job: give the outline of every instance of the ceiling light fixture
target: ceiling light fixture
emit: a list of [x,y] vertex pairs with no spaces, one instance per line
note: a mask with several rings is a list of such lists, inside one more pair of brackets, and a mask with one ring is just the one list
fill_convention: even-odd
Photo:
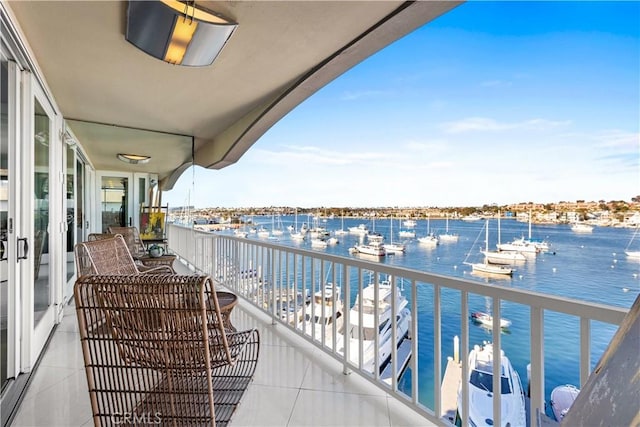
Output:
[[133,164],[145,164],[149,162],[151,158],[150,156],[139,155],[133,154],[124,154],[121,153],[117,154],[118,159],[126,163]]
[[175,0],[147,1],[140,1],[130,0],[128,4],[127,19],[126,40],[148,54],[171,64],[187,66],[207,66],[212,64],[238,25],[215,13],[197,8],[194,1],[183,2]]

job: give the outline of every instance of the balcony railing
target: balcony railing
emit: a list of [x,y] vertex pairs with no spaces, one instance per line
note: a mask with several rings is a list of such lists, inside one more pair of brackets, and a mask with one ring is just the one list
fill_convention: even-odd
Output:
[[[452,356],[457,360],[459,351],[464,361],[474,343],[470,343],[469,301],[483,301],[491,306],[494,320],[501,319],[501,308],[517,306],[520,312],[529,313],[522,321],[529,323],[529,425],[536,425],[536,413],[545,409],[545,361],[555,357],[545,346],[545,319],[573,323],[578,326],[564,330],[566,342],[576,342],[578,356],[570,363],[579,365],[579,381],[582,386],[603,349],[593,349],[591,336],[608,335],[608,342],[628,310],[621,308],[439,275],[358,259],[330,255],[257,240],[204,232],[169,224],[168,239],[171,249],[195,268],[209,275],[271,316],[273,321],[304,337],[342,363],[344,373],[355,371],[432,421],[441,423],[458,395],[457,382],[453,390],[442,387],[446,361]],[[363,338],[366,313],[379,313],[384,302],[379,300],[383,283],[391,288],[391,307],[398,307],[402,295],[406,296],[411,314],[408,330],[411,357],[401,382],[395,374],[403,369],[404,351],[390,344],[390,357],[379,355],[373,358],[373,365],[365,366],[366,346],[365,338],[373,339],[373,349],[382,348],[383,317],[374,316],[373,336]],[[461,406],[458,410],[462,425],[468,425],[469,386],[467,381],[461,381]],[[499,355],[502,348],[500,323],[495,320],[489,330],[494,350]],[[391,342],[399,342],[403,318],[390,315]],[[501,392],[493,394],[493,425],[501,425]],[[366,286],[372,283],[374,287],[373,306],[367,307],[361,296]],[[468,378],[468,363],[460,363],[461,378]],[[500,390],[500,376],[493,375],[493,390]],[[493,359],[493,372],[501,372],[499,357]],[[340,297],[343,303],[341,323],[336,318]],[[346,333],[348,325],[356,325],[352,338]],[[314,319],[327,326],[319,328],[310,327]],[[459,338],[460,348],[453,347],[454,335]]]

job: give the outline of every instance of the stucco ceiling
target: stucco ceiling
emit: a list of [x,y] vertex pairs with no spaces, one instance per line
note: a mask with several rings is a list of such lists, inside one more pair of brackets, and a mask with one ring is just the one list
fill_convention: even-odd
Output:
[[[9,1],[8,5],[26,38],[48,88],[73,133],[97,169],[158,172],[163,189],[170,189],[183,170],[192,164],[192,151],[195,164],[211,168],[221,168],[237,161],[247,149],[277,121],[320,88],[359,62],[418,27],[456,6],[461,2],[343,1],[198,1],[198,5],[225,15],[238,23],[238,27],[212,66],[195,68],[170,65],[146,54],[125,40],[127,1]],[[116,154],[124,150],[141,154],[151,153],[152,161],[146,165],[127,166],[116,160]]]

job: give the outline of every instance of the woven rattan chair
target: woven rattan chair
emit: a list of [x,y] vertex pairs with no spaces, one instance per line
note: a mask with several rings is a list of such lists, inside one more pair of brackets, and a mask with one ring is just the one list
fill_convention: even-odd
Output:
[[[226,426],[254,375],[259,353],[259,337],[257,329],[233,333],[225,332],[218,303],[211,279],[207,276],[139,275],[129,276],[109,276],[93,275],[81,277],[75,284],[74,294],[89,392],[95,426],[124,424],[197,425]],[[90,326],[95,318],[105,316],[108,334],[98,333]]]
[[131,254],[136,261],[146,255],[146,249],[138,231],[137,227],[108,227],[108,233],[115,234],[121,234],[124,238]]
[[77,277],[90,274],[116,275],[128,275],[145,273],[162,274],[175,273],[171,266],[159,266],[152,268],[146,267],[140,264],[136,263],[129,251],[123,236],[119,235],[115,235],[112,237],[89,241],[76,244],[74,249],[77,273]]

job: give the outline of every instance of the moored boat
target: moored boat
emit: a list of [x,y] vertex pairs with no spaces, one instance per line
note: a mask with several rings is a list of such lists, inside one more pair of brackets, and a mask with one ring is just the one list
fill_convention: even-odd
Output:
[[[471,319],[476,323],[481,324],[485,326],[492,327],[493,325],[493,316],[488,313],[478,311],[471,314]],[[502,329],[506,329],[510,327],[512,322],[509,320],[504,318],[500,318],[500,326]]]
[[[496,355],[492,343],[486,343],[482,346],[476,345],[469,355],[468,360],[468,378],[463,380],[469,382],[469,405],[468,418],[470,426],[479,427],[494,427],[493,416],[493,360]],[[526,426],[526,412],[524,391],[518,374],[505,354],[501,349],[500,354],[500,398],[501,402],[500,425],[513,427],[518,426]],[[460,425],[460,409],[462,405],[461,385],[458,394],[458,411],[456,419],[456,425]]]
[[[357,365],[361,364],[363,370],[373,373],[378,366],[378,372],[382,373],[390,362],[393,344],[399,349],[409,338],[409,331],[411,316],[406,297],[402,294],[399,287],[395,287],[395,299],[393,285],[388,281],[382,281],[377,284],[378,290],[376,295],[376,283],[369,283],[358,296],[349,314],[350,323],[344,327],[341,344],[338,348],[338,352],[344,352],[345,341],[350,347],[350,361]],[[399,366],[405,366],[411,355],[404,352],[404,359],[396,361]],[[396,318],[396,343],[393,342],[392,318]],[[360,351],[360,345],[362,345],[362,360],[359,359]],[[402,372],[398,371],[395,375],[400,376]],[[376,331],[380,332],[376,341]],[[374,347],[377,341],[379,348]],[[395,301],[395,307],[391,302]]]
[[558,422],[561,422],[564,417],[577,397],[580,390],[570,384],[565,384],[554,388],[551,393],[551,401],[550,403],[555,417]]

